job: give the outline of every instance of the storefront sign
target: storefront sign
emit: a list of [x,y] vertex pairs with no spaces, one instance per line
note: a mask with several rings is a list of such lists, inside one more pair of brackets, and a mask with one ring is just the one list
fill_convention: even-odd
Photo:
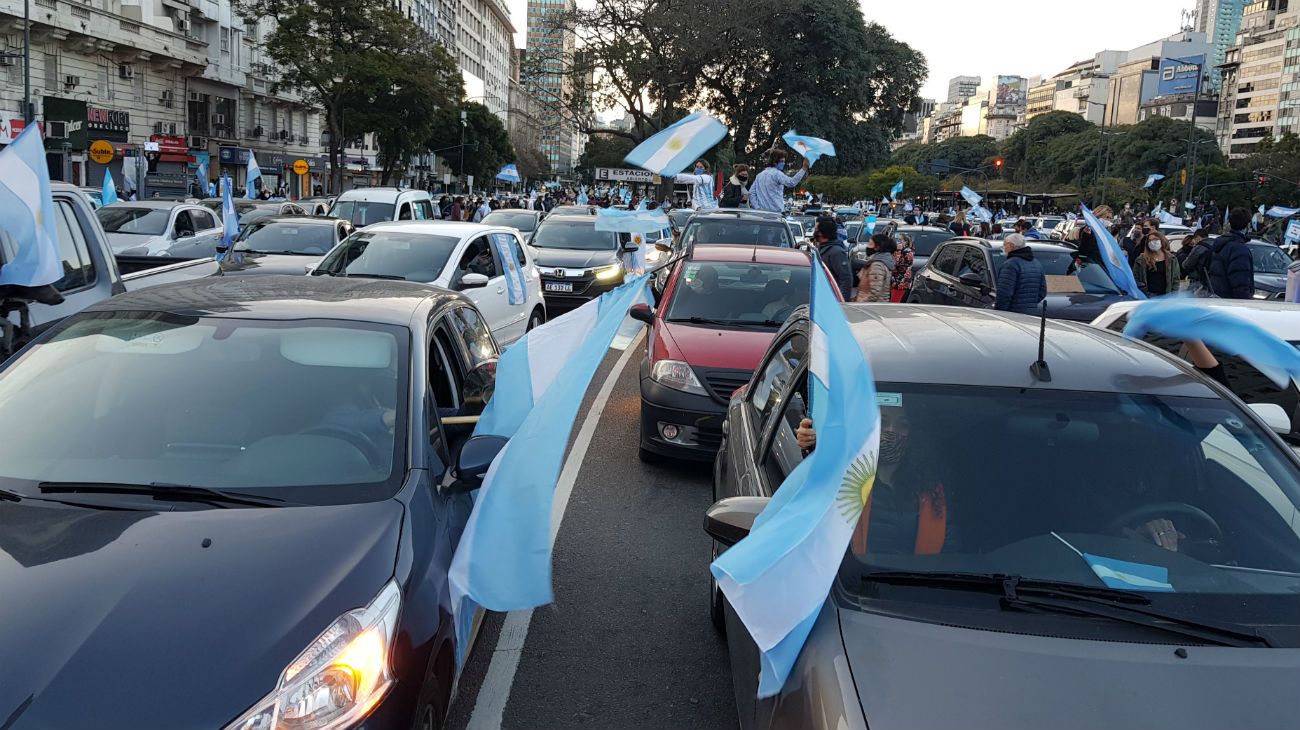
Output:
[[9,144],[13,142],[26,127],[26,123],[24,119],[20,118],[0,118],[0,144]]
[[299,175],[304,175],[308,173],[309,169],[309,165],[307,161],[303,159],[299,159],[294,161],[292,166],[293,172]]
[[87,119],[86,128],[91,131],[129,133],[130,129],[129,112],[88,106],[86,110]]
[[647,183],[651,183],[655,175],[648,171],[638,169],[618,168],[596,168],[595,180],[600,181],[617,181]]
[[103,140],[97,140],[92,142],[89,148],[89,155],[92,161],[98,164],[105,165],[109,164],[114,158],[116,151],[114,147],[110,142]]
[[224,147],[219,147],[218,154],[218,160],[221,165],[247,165],[250,152],[249,148],[236,147]]

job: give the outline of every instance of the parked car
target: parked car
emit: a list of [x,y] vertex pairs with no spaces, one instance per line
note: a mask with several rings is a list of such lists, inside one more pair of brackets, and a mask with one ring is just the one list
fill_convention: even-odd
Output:
[[[842,491],[841,510],[858,525],[823,607],[779,695],[756,700],[759,653],[747,630],[716,586],[711,586],[713,616],[724,624],[740,727],[826,729],[1104,727],[1289,727],[1295,716],[1283,698],[1300,680],[1300,542],[1294,522],[1300,507],[1300,460],[1269,429],[1267,420],[1173,356],[1102,330],[1048,321],[1044,337],[1050,382],[1029,369],[1041,351],[1038,320],[1004,313],[888,304],[844,306],[850,327],[872,370],[889,447],[865,488]],[[810,324],[805,307],[779,331],[750,383],[732,397],[715,470],[715,504],[705,516],[715,555],[743,537],[789,473],[805,458],[794,436],[807,399]],[[1175,551],[1156,545],[1156,530],[1146,526],[1165,518],[1180,534]],[[960,698],[934,693],[935,683],[961,688]]]
[[429,193],[423,190],[391,187],[366,187],[344,191],[335,200],[328,212],[329,216],[343,218],[359,228],[382,222],[412,220],[434,220],[440,217]]
[[793,248],[796,242],[782,216],[776,213],[746,209],[717,209],[708,211],[698,211],[691,217],[682,234],[678,250],[685,250],[694,245],[703,244],[733,244]]
[[333,204],[335,199],[334,197],[322,197],[317,197],[303,198],[295,202],[303,208],[308,215],[321,216],[327,215],[330,208]]
[[499,209],[484,217],[481,222],[485,225],[496,226],[502,226],[512,228],[519,232],[525,243],[530,240],[541,220],[546,216],[545,212],[517,209]]
[[95,212],[115,253],[121,255],[163,257],[186,259],[211,257],[215,255],[214,241],[220,239],[221,217],[202,205],[167,201],[139,201],[135,202],[119,202],[100,208]]
[[[976,238],[954,238],[940,246],[914,279],[907,302],[921,304],[934,304],[992,309],[995,303],[997,274],[1005,259],[1001,246]],[[1047,317],[1090,322],[1112,304],[1129,299],[1111,279],[1103,264],[1091,261],[1072,248],[1049,242],[1032,241],[1028,244],[1044,271],[1047,282]]]
[[[471,300],[482,314],[497,341],[504,345],[512,343],[528,331],[546,321],[547,307],[542,295],[541,276],[515,230],[481,224],[432,221],[405,221],[372,225],[355,232],[328,253],[312,272],[314,276],[373,278],[411,281],[462,292]],[[511,286],[507,261],[501,258],[503,250],[515,259],[515,270],[522,275],[521,290]]]
[[809,301],[811,255],[796,249],[726,245],[701,245],[669,266],[661,301],[655,310],[643,304],[632,308],[631,316],[649,325],[646,357],[641,364],[641,422],[640,455],[645,462],[663,456],[711,461],[722,438],[721,423],[731,393],[746,382],[773,335],[794,308]]
[[273,216],[260,218],[241,230],[232,250],[221,262],[222,273],[227,276],[255,276],[275,274],[303,275],[311,271],[329,251],[354,231],[354,227],[347,221],[342,219],[300,215],[296,216]]
[[554,315],[571,310],[624,283],[627,271],[633,268],[638,247],[632,242],[630,234],[596,231],[594,216],[557,214],[553,211],[540,224],[528,245],[539,272],[548,310]]
[[1276,245],[1261,241],[1251,241],[1248,245],[1251,252],[1254,272],[1254,298],[1281,301],[1285,298],[1288,269],[1293,260]]
[[41,428],[11,428],[0,441],[0,580],[25,600],[9,602],[0,639],[0,705],[22,709],[8,719],[13,728],[266,728],[309,717],[311,727],[411,728],[440,726],[457,679],[456,640],[446,603],[450,557],[472,506],[470,497],[503,439],[466,439],[441,424],[446,412],[474,415],[491,392],[497,347],[472,302],[455,293],[401,282],[299,277],[230,281],[219,277],[122,295],[67,319],[0,369],[0,417],[12,425],[40,412]]

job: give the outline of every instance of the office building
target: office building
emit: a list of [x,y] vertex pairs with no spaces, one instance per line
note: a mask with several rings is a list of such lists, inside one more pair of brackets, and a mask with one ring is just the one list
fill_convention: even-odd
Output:
[[572,62],[577,40],[570,30],[558,27],[557,18],[575,9],[575,0],[529,0],[527,7],[527,25],[526,48],[528,55],[521,80],[531,93],[536,94],[544,112],[539,122],[541,129],[541,151],[550,164],[552,173],[571,174],[575,163],[578,145],[576,129],[565,112],[572,103],[573,86],[566,72]]
[[503,0],[457,0],[454,54],[465,79],[467,99],[482,103],[502,120],[503,124],[508,124],[509,89],[513,49],[514,28]]
[[1209,63],[1212,70],[1207,83],[1212,91],[1217,92],[1221,86],[1221,76],[1218,67],[1224,62],[1227,49],[1235,45],[1236,37],[1241,25],[1243,10],[1250,0],[1198,0],[1196,11],[1195,31],[1205,33],[1212,48]]
[[[1150,103],[1164,91],[1172,93],[1186,83],[1189,73],[1192,84],[1188,91],[1193,96],[1197,88],[1194,82],[1198,72],[1207,74],[1206,61],[1212,49],[1203,32],[1184,30],[1173,35],[1125,52],[1115,71],[1110,77],[1105,101],[1104,126],[1130,125],[1139,122],[1139,110]],[[1176,83],[1171,87],[1167,82],[1162,89],[1162,75],[1172,67],[1176,77],[1168,80]],[[1203,80],[1198,89],[1203,97],[1212,94]]]
[[1053,111],[1067,111],[1078,114],[1098,125],[1105,121],[1106,100],[1109,90],[1110,80],[1126,55],[1123,51],[1108,51],[1097,52],[1093,57],[1076,63],[1064,71],[1030,89],[1025,114],[1027,119]]
[[981,83],[981,77],[977,76],[958,76],[950,79],[948,86],[948,94],[946,102],[952,104],[961,104],[967,99],[975,95],[979,88]]
[[1222,88],[1216,132],[1221,149],[1233,160],[1252,154],[1263,139],[1278,137],[1287,132],[1300,132],[1300,82],[1300,58],[1296,55],[1300,44],[1300,6],[1292,10],[1286,0],[1259,0],[1246,6],[1235,45],[1227,51],[1222,67]]

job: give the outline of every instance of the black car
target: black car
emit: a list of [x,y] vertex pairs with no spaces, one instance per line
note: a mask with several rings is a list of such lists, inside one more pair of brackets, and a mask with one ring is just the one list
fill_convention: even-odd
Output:
[[791,248],[797,245],[783,217],[777,213],[745,209],[716,209],[707,211],[697,211],[689,220],[678,242],[678,249],[683,251],[696,244],[720,244],[770,246]]
[[[997,274],[1005,259],[1001,246],[978,238],[954,238],[938,247],[925,266],[914,278],[907,302],[992,309],[995,303]],[[1047,278],[1047,317],[1090,322],[1112,304],[1130,299],[1115,284],[1101,263],[1091,261],[1072,248],[1053,243],[1033,241],[1028,243]]]
[[573,309],[622,284],[637,248],[629,234],[596,231],[594,215],[559,215],[552,213],[541,222],[529,243],[540,274],[547,310],[553,314]]
[[1285,296],[1288,268],[1293,261],[1275,244],[1259,241],[1253,241],[1248,244],[1252,257],[1254,276],[1254,299],[1283,300]]
[[276,274],[301,275],[306,273],[337,244],[353,232],[354,228],[348,220],[310,216],[270,216],[258,219],[241,230],[231,251],[221,261],[222,274],[229,276],[250,276]]
[[269,276],[250,279],[213,278],[126,293],[100,303],[50,329],[0,369],[0,417],[9,425],[0,441],[0,578],[7,597],[0,637],[0,711],[7,729],[113,730],[131,728],[424,728],[441,726],[457,677],[456,636],[448,610],[448,567],[472,505],[471,495],[503,440],[473,438],[442,424],[447,415],[475,415],[491,393],[497,348],[481,316],[462,295],[417,284],[329,277]]

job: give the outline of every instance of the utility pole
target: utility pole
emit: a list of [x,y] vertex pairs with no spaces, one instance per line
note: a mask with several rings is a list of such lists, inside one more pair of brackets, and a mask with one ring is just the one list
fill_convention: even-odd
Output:
[[30,76],[31,57],[30,50],[31,45],[30,32],[30,0],[24,0],[24,105],[23,114],[25,125],[31,124],[34,116],[31,101]]
[[464,160],[465,134],[467,126],[467,113],[463,108],[460,113],[460,119],[462,127],[460,149],[460,159],[458,181],[458,187],[460,187],[462,193],[467,192],[463,190],[464,180]]

